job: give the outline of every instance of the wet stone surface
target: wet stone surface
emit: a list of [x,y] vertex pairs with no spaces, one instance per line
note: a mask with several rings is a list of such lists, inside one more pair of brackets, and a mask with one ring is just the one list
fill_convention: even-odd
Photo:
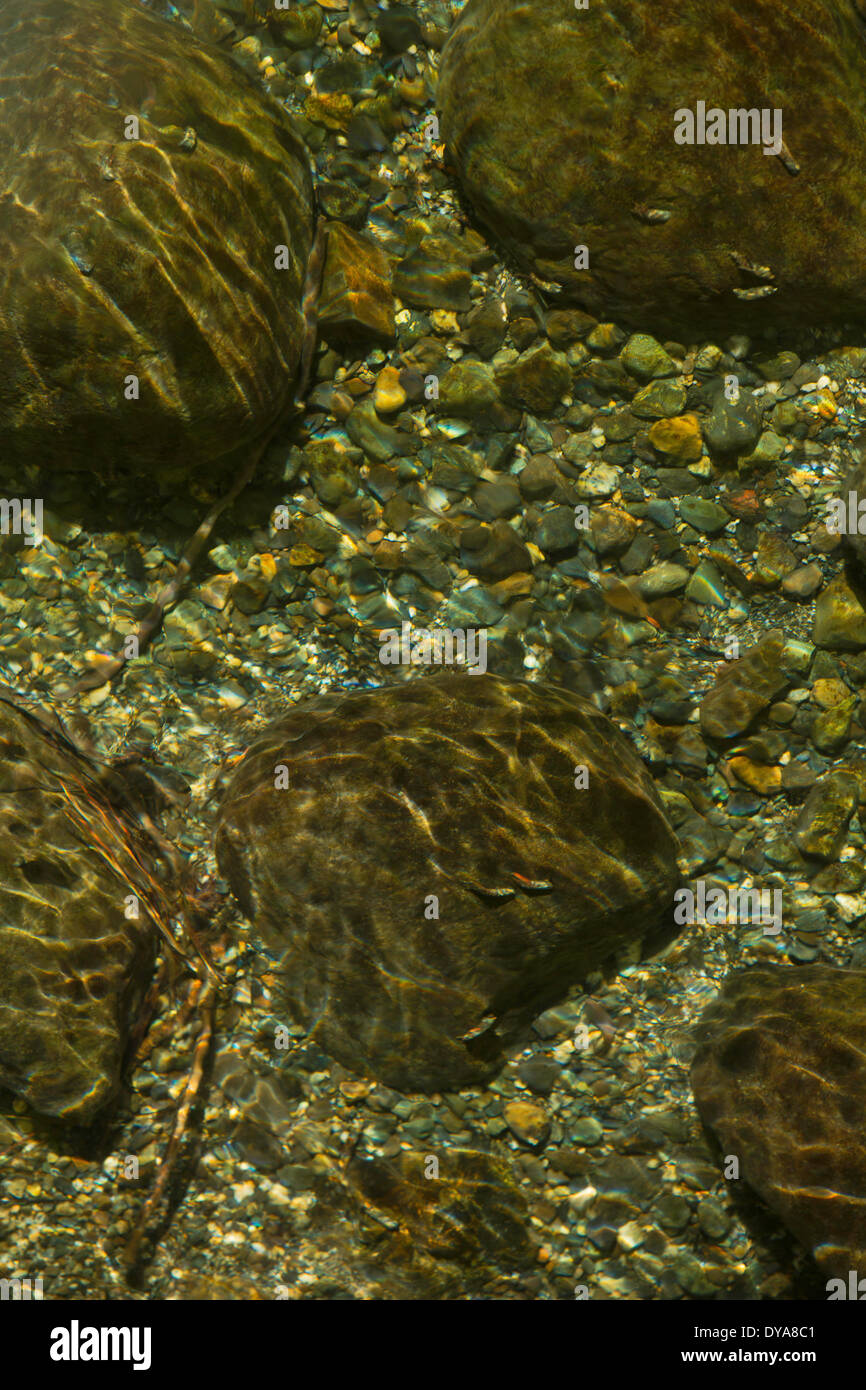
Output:
[[502,1066],[502,1045],[549,997],[661,923],[677,879],[676,841],[642,768],[611,724],[589,704],[569,693],[485,675],[447,674],[366,692],[330,696],[298,706],[245,751],[221,801],[216,849],[220,869],[273,955],[292,1012],[329,1054],[402,1090],[456,1088],[490,1076]]
[[[118,1096],[125,1048],[155,965],[157,924],[153,913],[166,912],[166,897],[148,872],[146,842],[140,831],[113,808],[98,769],[37,714],[14,702],[8,689],[0,705],[0,1085],[26,1100],[39,1114],[61,1117],[76,1125],[88,1125]],[[128,916],[130,894],[142,910]]]
[[717,1138],[724,1154],[738,1157],[741,1177],[759,1192],[803,1243],[811,1247],[822,1272],[843,1279],[862,1265],[866,1248],[866,1210],[862,1196],[866,1174],[861,1122],[866,1069],[864,1062],[866,973],[818,966],[788,967],[771,966],[734,973],[695,1027],[701,1042],[692,1066],[692,1080],[699,1112]]
[[[180,1203],[132,1287],[121,1257],[166,1149],[201,1025],[185,1012],[190,972],[157,977],[154,1025],[130,1058],[110,1129],[93,1123],[86,1147],[7,1088],[0,1096],[0,1228],[4,1273],[50,1270],[45,1297],[293,1299],[448,1297],[732,1300],[826,1298],[812,1228],[798,1240],[748,1183],[728,1183],[689,1086],[693,1024],[733,970],[754,966],[865,968],[863,594],[856,537],[828,529],[828,505],[862,464],[856,433],[866,410],[866,348],[821,284],[794,292],[797,323],[829,315],[843,326],[829,337],[774,326],[773,299],[730,299],[730,322],[715,328],[703,312],[669,338],[662,317],[635,329],[606,297],[592,314],[552,295],[468,219],[443,144],[428,127],[453,10],[437,0],[385,9],[356,0],[349,7],[161,1],[150,6],[166,33],[216,43],[256,98],[279,102],[304,136],[330,235],[318,342],[304,414],[277,431],[248,486],[223,516],[164,632],[113,686],[59,700],[96,650],[116,652],[173,574],[188,539],[222,491],[210,462],[243,441],[230,427],[201,444],[204,468],[188,468],[200,437],[190,428],[151,485],[124,478],[116,430],[109,431],[112,469],[33,471],[3,454],[3,494],[44,499],[41,539],[30,546],[14,524],[0,530],[0,674],[46,709],[56,702],[74,736],[114,760],[134,752],[155,760],[169,800],[164,832],[216,882],[202,941],[220,976],[212,1071],[181,1151]],[[306,701],[370,692],[394,678],[423,683],[431,672],[381,663],[382,632],[401,626],[485,628],[490,673],[578,695],[619,729],[645,770],[681,843],[680,872],[689,888],[780,891],[782,931],[728,914],[687,923],[668,945],[625,944],[616,958],[565,988],[515,1038],[498,1070],[458,1089],[404,1092],[333,1059],[290,1014],[277,956],[237,909],[213,857],[214,795],[240,753]],[[762,178],[805,190],[840,146],[825,135],[811,98],[800,114],[821,145],[798,177],[754,149]],[[851,286],[843,258],[859,254],[843,208],[839,237],[813,222],[813,197],[802,235],[821,235],[821,274]],[[226,338],[249,355],[265,343],[241,299]],[[836,41],[824,24],[819,45],[803,44],[810,94]],[[655,246],[678,226],[626,213],[629,234]],[[703,223],[688,252],[714,257],[720,244]],[[377,874],[395,853],[369,819]],[[162,153],[180,171],[205,150],[180,145]],[[738,289],[756,279],[730,259],[722,278]],[[266,380],[268,400],[292,389],[280,370]],[[845,69],[837,64],[821,95],[832,103]],[[735,201],[738,231],[753,232],[749,211]],[[773,59],[766,47],[735,78]],[[722,409],[733,374],[742,398]],[[567,800],[544,809],[559,827]],[[860,139],[846,176],[858,180]],[[363,847],[344,846],[357,869]],[[438,1186],[424,1165],[439,1158]]]
[[[0,90],[14,94],[0,102],[5,205],[0,225],[0,315],[3,455],[5,469],[53,460],[106,475],[123,466],[144,479],[165,472],[179,478],[265,436],[287,402],[301,347],[301,290],[312,232],[312,198],[305,146],[287,118],[220,52],[124,0],[10,1],[0,19]],[[276,247],[285,246],[285,268],[276,269]],[[12,99],[24,85],[29,99]]]
[[[698,0],[653,13],[637,0],[579,10],[567,0],[468,0],[442,53],[438,99],[447,151],[469,201],[494,235],[544,280],[563,284],[582,306],[647,332],[693,333],[696,320],[727,333],[765,321],[790,328],[862,319],[864,305],[861,254],[853,245],[816,268],[823,236],[833,234],[814,217],[817,191],[831,186],[838,235],[856,238],[864,112],[851,112],[846,91],[863,58],[858,9],[852,0],[841,4],[754,0],[746,28],[736,4],[715,5],[713,43],[707,43],[705,10]],[[699,100],[724,110],[783,108],[785,148],[768,158],[758,142],[725,130],[723,141],[748,146],[734,157],[720,159],[702,132],[675,144],[673,113],[686,109],[694,116]],[[711,428],[721,446],[738,448],[747,442],[723,405]],[[605,255],[595,257],[587,227],[600,230]],[[589,266],[574,255],[582,239],[589,242]],[[829,134],[823,149],[814,142],[818,128]]]

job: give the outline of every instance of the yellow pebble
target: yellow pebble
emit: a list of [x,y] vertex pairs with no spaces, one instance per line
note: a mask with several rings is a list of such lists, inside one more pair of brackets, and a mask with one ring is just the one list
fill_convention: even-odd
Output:
[[398,370],[392,366],[385,366],[377,377],[374,393],[374,407],[381,414],[392,413],[402,408],[407,399],[406,392],[400,383]]
[[820,678],[815,680],[811,690],[814,701],[824,709],[831,709],[845,701],[851,693],[845,683],[836,678]]

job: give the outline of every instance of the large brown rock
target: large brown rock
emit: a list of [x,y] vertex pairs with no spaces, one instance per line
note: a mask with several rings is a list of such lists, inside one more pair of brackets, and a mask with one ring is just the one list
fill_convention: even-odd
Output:
[[728,978],[718,999],[706,1009],[697,1028],[701,1042],[692,1064],[691,1079],[698,1110],[719,1141],[723,1154],[738,1156],[740,1176],[766,1201],[827,1274],[846,1279],[850,1269],[866,1274],[866,1145],[862,1119],[866,1102],[866,972],[822,966],[769,966],[752,967]]
[[[0,452],[4,471],[35,462],[62,469],[181,474],[251,446],[268,432],[289,400],[299,359],[302,332],[301,291],[312,235],[311,181],[306,150],[288,117],[219,49],[142,9],[137,0],[9,0],[0,7]],[[124,138],[130,116],[139,120],[139,138]],[[275,265],[276,247],[288,247],[285,270]],[[138,378],[139,399],[129,399],[131,377]]]
[[[767,324],[807,326],[864,320],[866,310],[866,105],[861,94],[866,48],[863,21],[853,0],[717,0],[709,8],[703,0],[608,0],[579,10],[572,0],[467,0],[442,53],[438,97],[443,139],[469,199],[495,236],[543,279],[560,282],[592,313],[639,327],[705,337],[708,327],[753,331]],[[701,102],[726,110],[782,110],[783,157],[766,156],[760,145],[675,144],[675,112]],[[575,270],[574,248],[589,246],[589,269]]]
[[[503,1045],[522,1021],[625,944],[640,939],[669,911],[677,878],[676,842],[648,775],[623,736],[594,706],[565,690],[484,675],[447,673],[371,690],[341,691],[301,703],[263,733],[241,758],[223,794],[216,839],[218,863],[274,958],[289,1012],[339,1061],[403,1089],[447,1089],[480,1081],[501,1066]],[[588,787],[576,788],[575,767],[588,768]]]
[[[152,974],[157,938],[155,914],[165,910],[160,880],[153,876],[153,850],[131,819],[118,808],[116,791],[110,796],[111,774],[86,759],[41,716],[0,695],[0,1085],[27,1100],[37,1111],[81,1124],[90,1123],[117,1094],[126,1046]],[[126,915],[135,909],[129,895],[138,897],[138,917]]]

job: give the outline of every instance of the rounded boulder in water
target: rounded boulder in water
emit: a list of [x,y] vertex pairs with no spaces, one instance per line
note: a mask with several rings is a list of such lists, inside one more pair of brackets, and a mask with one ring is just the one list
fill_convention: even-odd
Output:
[[726,979],[719,995],[704,1011],[694,1029],[697,1046],[690,1071],[698,1114],[717,1139],[723,1155],[737,1155],[741,1176],[813,1255],[823,1273],[847,1281],[850,1270],[863,1271],[866,1260],[866,1157],[862,1121],[866,1084],[866,971],[822,965],[781,966],[772,963],[736,971]]
[[301,291],[312,238],[312,195],[308,156],[289,118],[220,49],[143,9],[135,0],[4,0],[0,16],[0,460],[11,473],[24,465],[179,477],[249,447],[268,433],[290,400],[302,344]]
[[261,735],[239,760],[222,795],[215,845],[220,868],[272,956],[286,1009],[332,1057],[401,1090],[446,1090],[483,1081],[504,1063],[504,1048],[520,1027],[620,948],[639,940],[673,912],[677,843],[647,772],[623,735],[593,705],[564,689],[479,674],[448,672],[374,689],[339,691],[299,703]]
[[446,149],[466,195],[493,235],[541,279],[561,284],[595,316],[652,333],[705,338],[708,330],[756,333],[769,326],[801,329],[866,320],[866,105],[862,97],[866,34],[855,0],[718,0],[709,8],[703,0],[594,0],[579,9],[572,0],[467,0],[442,53],[437,99]]

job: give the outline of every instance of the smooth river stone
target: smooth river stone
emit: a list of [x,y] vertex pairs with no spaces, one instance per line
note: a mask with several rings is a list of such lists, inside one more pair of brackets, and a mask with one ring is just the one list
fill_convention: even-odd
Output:
[[[441,1090],[480,1082],[502,1066],[504,1046],[522,1024],[624,945],[640,940],[671,913],[677,870],[677,842],[647,773],[624,736],[594,706],[563,688],[453,671],[370,690],[339,691],[300,703],[262,733],[236,764],[222,796],[216,839],[217,863],[272,956],[288,1012],[333,1058],[400,1089]],[[575,788],[575,767],[588,768],[589,787]]]
[[[720,0],[708,7],[704,0],[595,0],[578,9],[573,0],[469,0],[455,22],[441,56],[437,100],[447,155],[479,217],[506,249],[544,280],[557,282],[597,317],[650,332],[706,341],[708,330],[755,333],[769,325],[804,328],[866,320],[866,106],[862,78],[866,56],[863,7],[850,0]],[[676,112],[696,112],[701,101],[709,109],[782,112],[780,155],[766,155],[760,143],[675,143]],[[589,266],[575,265],[575,247],[588,247]]]
[[[22,465],[179,477],[248,450],[269,432],[290,400],[302,342],[301,291],[312,238],[312,193],[308,154],[291,121],[222,50],[143,9],[137,0],[2,0],[0,24],[0,473],[14,474]],[[139,139],[124,138],[130,116],[139,120]],[[285,270],[274,265],[278,246],[287,247]],[[130,377],[138,378],[139,399],[127,399]]]

